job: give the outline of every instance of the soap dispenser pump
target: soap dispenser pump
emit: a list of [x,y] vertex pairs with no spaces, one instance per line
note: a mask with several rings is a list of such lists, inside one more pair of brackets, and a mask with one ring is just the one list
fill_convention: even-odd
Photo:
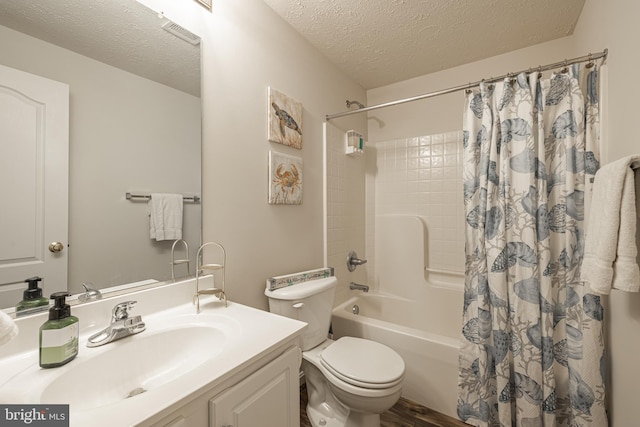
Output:
[[54,306],[49,309],[49,320],[42,325],[40,329],[40,366],[43,368],[51,368],[61,366],[69,362],[78,355],[79,322],[78,318],[71,315],[70,305],[66,304],[65,298],[70,295],[66,292],[57,292],[50,295],[54,302]]
[[49,300],[42,296],[42,289],[37,286],[42,279],[43,278],[35,276],[25,280],[25,283],[28,283],[28,287],[23,294],[23,300],[16,305],[16,315],[18,316],[31,313],[38,308],[45,309],[49,304]]

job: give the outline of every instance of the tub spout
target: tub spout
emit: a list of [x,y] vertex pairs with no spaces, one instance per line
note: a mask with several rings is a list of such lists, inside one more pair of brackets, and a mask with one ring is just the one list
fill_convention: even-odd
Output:
[[364,292],[368,292],[369,290],[369,286],[367,285],[358,284],[354,282],[351,282],[349,288],[352,290],[360,290]]

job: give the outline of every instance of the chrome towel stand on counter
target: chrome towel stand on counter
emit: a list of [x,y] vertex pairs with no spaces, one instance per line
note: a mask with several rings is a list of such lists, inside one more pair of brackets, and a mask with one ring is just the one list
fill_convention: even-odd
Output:
[[[196,312],[200,314],[200,295],[216,295],[223,302],[226,308],[228,306],[225,289],[225,277],[226,255],[226,250],[220,243],[214,242],[206,242],[198,250],[196,257],[197,264],[196,271],[196,291],[194,297],[194,303],[196,306]],[[221,287],[217,288],[201,289],[199,287],[199,280],[201,276],[206,270],[210,271],[221,270]],[[220,263],[204,263],[203,257],[204,259],[203,249],[208,246],[213,246],[217,247],[220,253],[221,257]]]
[[[148,200],[152,199],[150,194],[133,194],[129,192],[127,192],[124,197],[128,200],[134,200],[139,199]],[[199,196],[195,195],[193,196],[183,196],[183,200],[187,202],[199,203],[201,199]]]
[[[171,254],[171,267],[172,279],[175,283],[175,266],[183,264],[186,264],[187,270],[187,276],[191,275],[190,274],[189,248],[187,243],[184,239],[179,239],[174,241],[172,245]],[[175,248],[178,243],[182,243],[186,254],[186,258],[182,259],[175,259]]]

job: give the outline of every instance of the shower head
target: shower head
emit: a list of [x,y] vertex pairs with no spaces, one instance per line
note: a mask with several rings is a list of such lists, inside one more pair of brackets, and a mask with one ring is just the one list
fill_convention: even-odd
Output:
[[354,104],[358,106],[359,109],[365,108],[365,105],[364,105],[358,101],[354,100],[346,100],[346,107],[349,108]]

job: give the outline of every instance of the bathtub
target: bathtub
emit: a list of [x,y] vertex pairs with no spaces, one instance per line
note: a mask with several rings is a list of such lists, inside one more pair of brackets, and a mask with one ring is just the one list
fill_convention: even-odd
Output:
[[[355,336],[373,340],[391,347],[403,357],[406,367],[405,384],[401,395],[405,398],[457,419],[456,411],[458,368],[458,354],[461,318],[462,293],[456,290],[431,288],[430,293],[439,293],[437,297],[425,299],[410,299],[382,293],[360,293],[334,308],[332,318],[332,328],[335,339],[344,336]],[[357,304],[359,314],[354,314],[354,308]]]

